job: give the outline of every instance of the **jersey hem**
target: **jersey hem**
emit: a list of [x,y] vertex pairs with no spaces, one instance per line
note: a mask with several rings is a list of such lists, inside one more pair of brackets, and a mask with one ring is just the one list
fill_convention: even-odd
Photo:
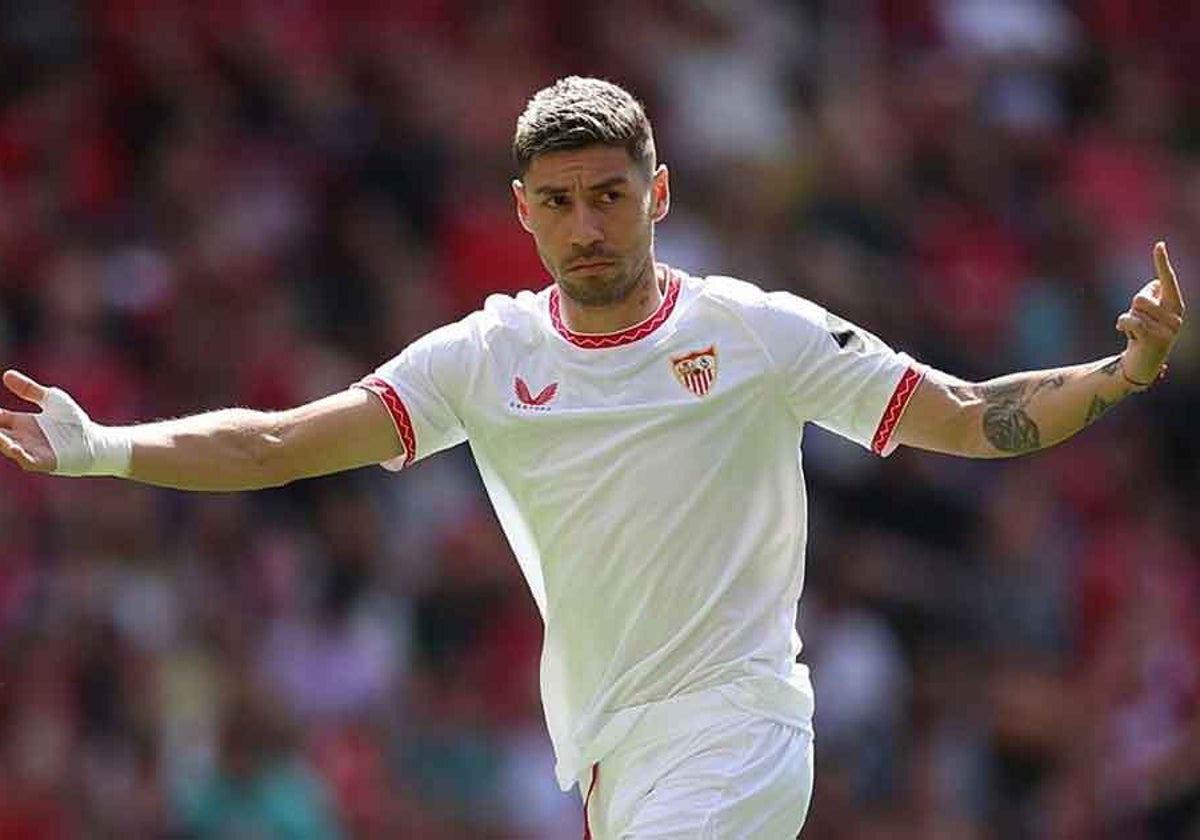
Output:
[[613,751],[634,744],[647,744],[685,734],[732,713],[749,714],[776,722],[812,734],[815,700],[807,667],[795,662],[791,676],[764,675],[741,677],[705,688],[620,709],[607,715],[607,719],[581,747],[576,734],[568,748],[556,741],[556,775],[560,789],[565,792],[575,785],[583,792],[585,770],[597,763],[602,763]]

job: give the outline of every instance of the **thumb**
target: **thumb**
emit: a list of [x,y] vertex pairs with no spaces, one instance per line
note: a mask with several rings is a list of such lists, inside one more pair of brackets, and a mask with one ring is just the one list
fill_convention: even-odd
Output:
[[15,370],[7,370],[3,375],[3,382],[14,394],[23,399],[39,406],[43,406],[48,393],[48,389],[34,380]]

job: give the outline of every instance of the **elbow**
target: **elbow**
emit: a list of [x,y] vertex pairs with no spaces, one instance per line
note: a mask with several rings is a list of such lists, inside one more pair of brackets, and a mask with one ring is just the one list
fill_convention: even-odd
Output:
[[262,489],[287,485],[298,478],[292,469],[284,436],[267,415],[262,424],[255,424],[238,435],[235,444],[238,450],[239,460],[243,463],[255,489]]
[[996,453],[989,447],[982,433],[981,419],[979,413],[967,407],[963,412],[955,434],[959,453],[963,456],[974,459],[986,459],[995,457]]
[[968,420],[963,431],[963,455],[975,459],[997,460],[1011,458],[1034,450],[1027,447],[1017,446],[1011,439],[1015,436],[1010,432],[1006,432],[1004,428],[996,429],[985,405],[974,406],[967,412]]
[[261,489],[284,486],[296,479],[288,471],[281,440],[276,436],[268,434],[260,434],[255,436],[249,447],[249,459],[251,471],[255,478],[255,488]]
[[948,451],[957,456],[975,459],[990,459],[1002,456],[1000,452],[990,445],[984,433],[983,412],[983,405],[977,401],[960,399],[956,410],[948,420],[944,434],[946,440],[951,441]]
[[963,410],[963,419],[958,434],[960,449],[962,455],[969,458],[990,460],[1005,457],[1005,453],[997,449],[987,438],[984,425],[983,408],[979,405],[972,405]]

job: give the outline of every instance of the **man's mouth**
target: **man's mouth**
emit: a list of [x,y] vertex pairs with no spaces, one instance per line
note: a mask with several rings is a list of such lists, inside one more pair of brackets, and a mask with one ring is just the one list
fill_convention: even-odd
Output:
[[589,261],[574,264],[570,266],[569,271],[594,270],[610,267],[612,261]]

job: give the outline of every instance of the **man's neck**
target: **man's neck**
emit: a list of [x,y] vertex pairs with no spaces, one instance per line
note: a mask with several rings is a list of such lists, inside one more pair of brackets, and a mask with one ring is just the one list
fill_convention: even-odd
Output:
[[560,293],[562,319],[566,327],[573,332],[585,334],[608,334],[621,332],[650,318],[662,303],[665,289],[665,275],[660,278],[654,260],[650,259],[631,292],[622,300],[612,304],[597,306],[585,306]]

